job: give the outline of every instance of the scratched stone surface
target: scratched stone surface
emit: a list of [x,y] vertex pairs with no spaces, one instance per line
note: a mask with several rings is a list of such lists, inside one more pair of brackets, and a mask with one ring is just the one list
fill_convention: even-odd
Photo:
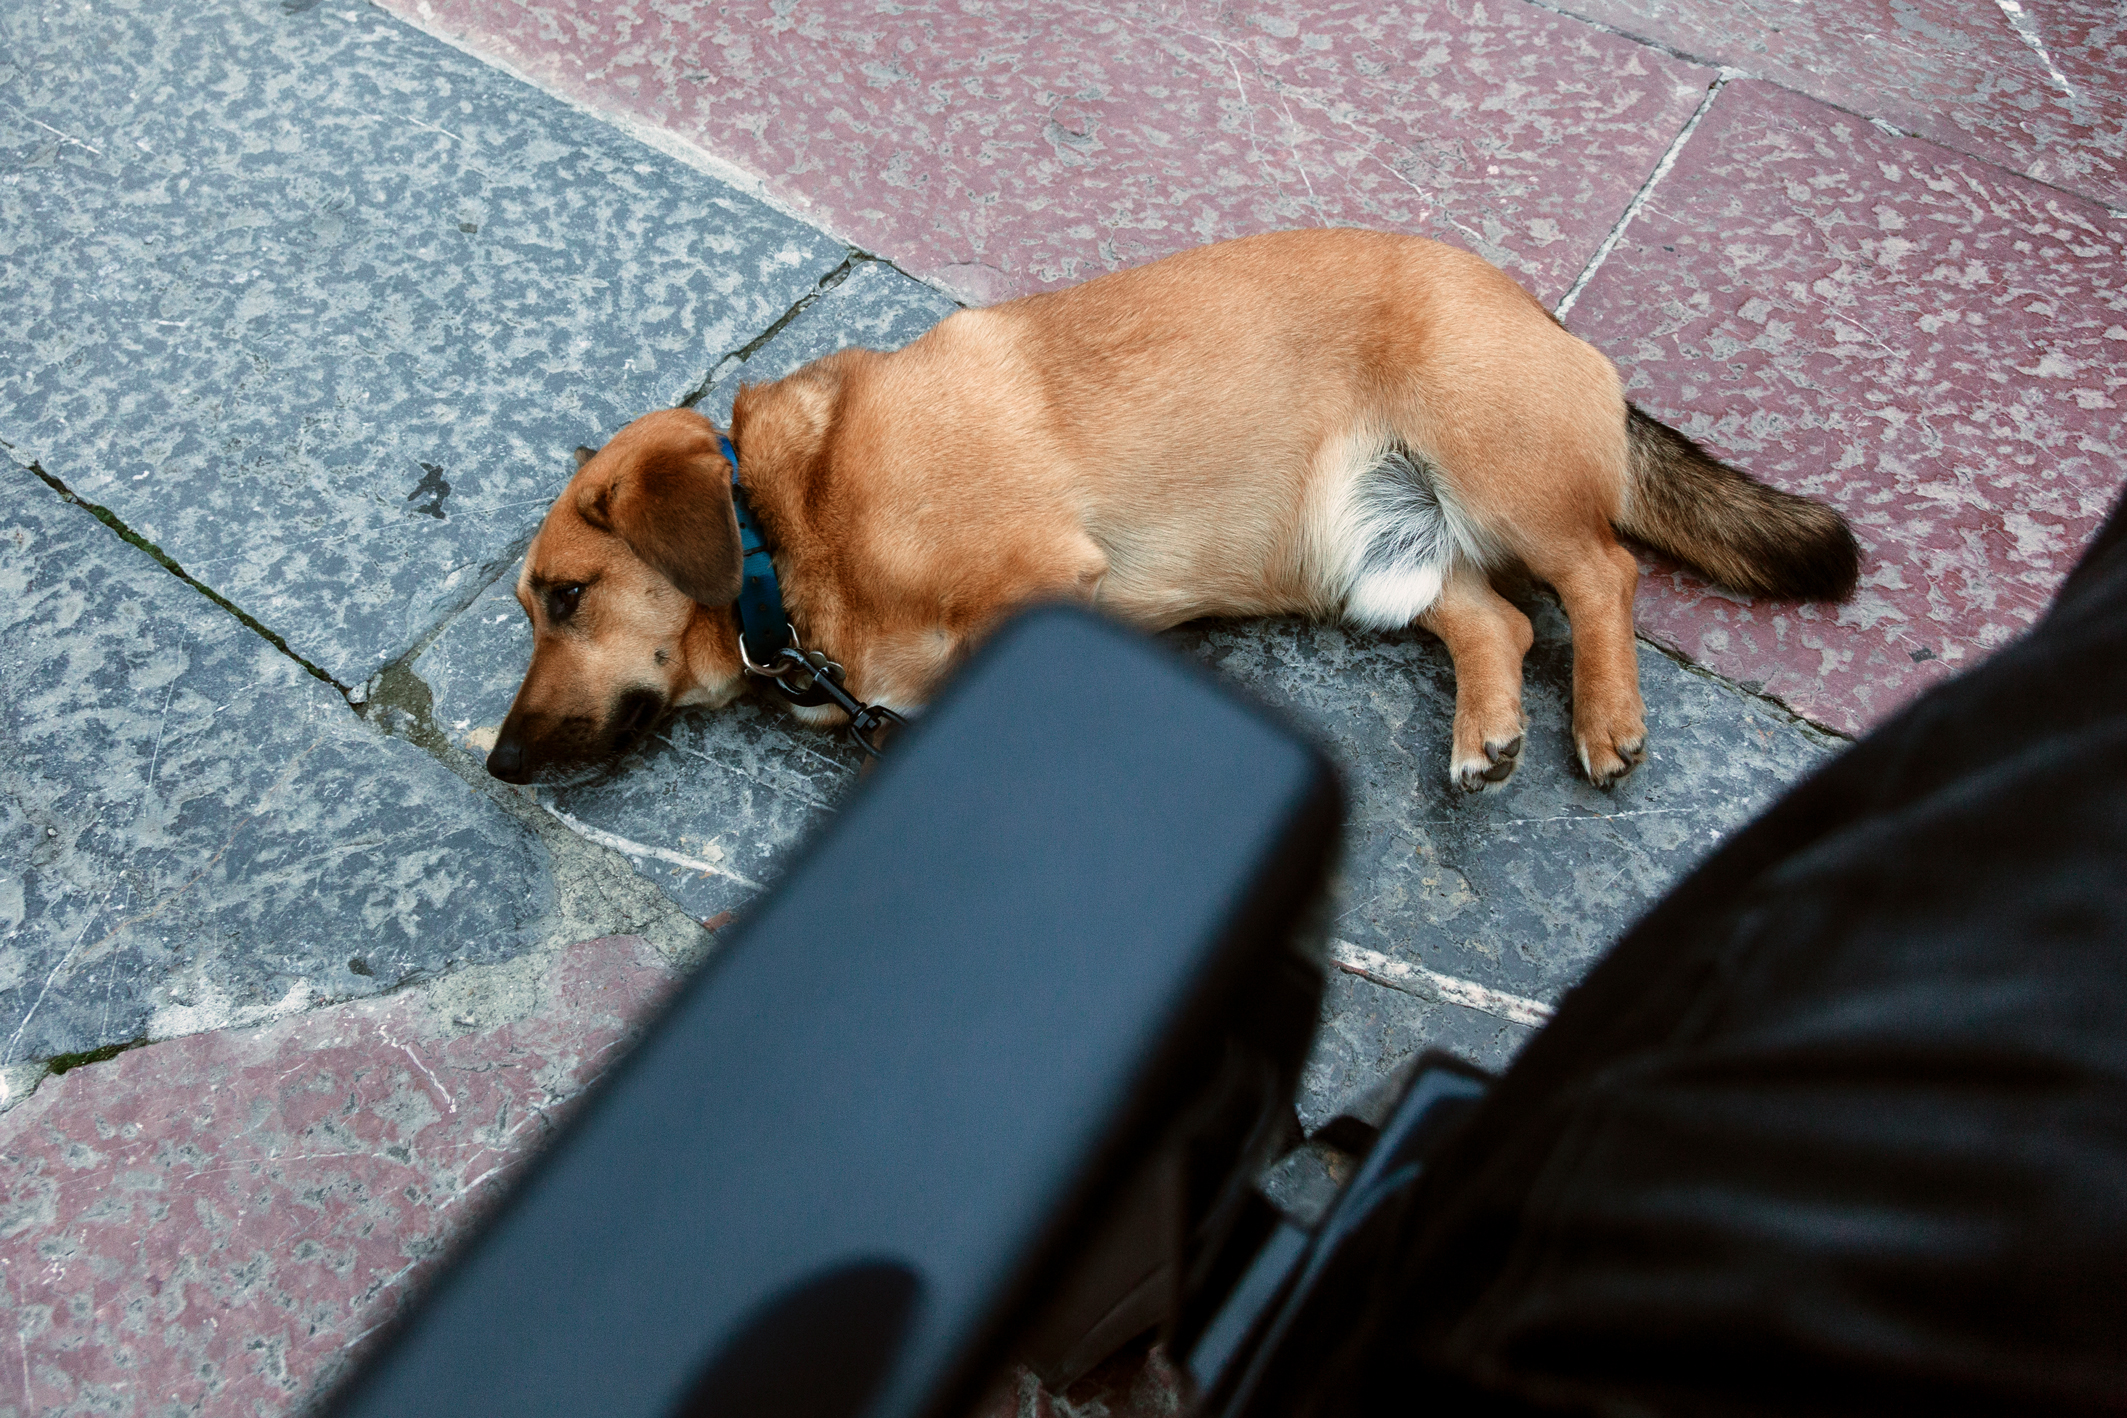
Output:
[[[649,748],[588,784],[536,790],[535,799],[574,828],[618,849],[697,919],[710,920],[739,908],[777,874],[781,862],[853,784],[862,755],[841,737],[803,728],[767,696],[752,693],[722,712],[678,714],[658,732]],[[728,361],[701,406],[722,424],[741,382],[777,378],[811,360],[852,344],[889,351],[912,340],[956,307],[948,298],[878,262],[860,262],[744,362]],[[484,756],[530,661],[530,627],[513,594],[514,567],[485,591],[412,665],[431,692],[435,727],[456,746]]]
[[370,731],[334,690],[19,467],[0,467],[0,762],[0,1066],[224,1026],[377,992],[460,963],[497,959],[520,950],[555,894],[543,846],[420,750]]
[[882,8],[868,0],[696,0],[644,9],[574,0],[384,0],[391,9],[578,100],[686,138],[758,175],[769,191],[832,231],[975,304],[1074,282],[1214,239],[1313,224],[1368,225],[1432,235],[1479,251],[1552,302],[1566,290],[1703,96],[1713,73],[1521,0],[1273,0],[1240,9],[1210,0],[1117,3],[1061,11],[1038,0],[924,0]]
[[[861,755],[837,736],[806,729],[765,696],[750,693],[720,712],[682,711],[656,730],[649,745],[581,784],[526,789],[534,800],[574,830],[617,850],[695,918],[708,921],[739,909],[778,874],[781,862],[853,785]],[[435,727],[454,744],[483,759],[530,660],[530,630],[511,590],[514,570],[493,584],[413,665],[433,695]]]
[[1640,599],[1642,628],[1724,675],[1754,683],[1811,718],[1852,734],[1880,720],[1925,687],[1975,662],[2032,624],[2119,492],[2127,451],[2127,218],[1919,139],[1901,139],[1770,84],[1742,80],[1725,87],[1669,174],[1571,310],[1568,323],[1620,362],[1632,399],[1771,482],[1830,500],[1848,513],[1867,552],[1860,594],[1846,607],[1751,603],[1672,570],[1653,578]]
[[2021,4],[1927,0],[1861,0],[1840,4],[1797,4],[1789,0],[1571,0],[1563,9],[1717,64],[1721,63],[1905,129],[2037,179],[2119,207],[2127,206],[2127,12],[2113,0],[2028,0]]
[[[1609,793],[1592,788],[1573,770],[1570,731],[1571,644],[1565,616],[1548,599],[1523,599],[1539,636],[1525,667],[1528,739],[1519,773],[1502,789],[1468,796],[1447,782],[1455,680],[1444,647],[1423,633],[1380,635],[1294,620],[1185,626],[1172,639],[1320,737],[1345,773],[1349,807],[1343,867],[1329,933],[1336,940],[1519,998],[1553,1006],[1636,917],[1716,845],[1819,763],[1838,743],[1771,706],[1641,646],[1640,675],[1650,734],[1648,762]],[[1309,1129],[1422,1047],[1443,1047],[1489,1069],[1503,1068],[1533,1031],[1495,1013],[1447,1002],[1423,989],[1389,988],[1333,968],[1315,1047],[1303,1075],[1298,1112]]]
[[0,373],[0,437],[250,612],[343,684],[357,685],[467,601],[522,548],[577,443],[597,441],[642,408],[673,404],[842,262],[844,249],[821,234],[364,5],[130,4],[9,6],[0,16],[9,65],[0,112],[0,262],[7,266],[10,358]]
[[640,938],[585,941],[544,961],[515,1015],[466,1022],[449,991],[360,1001],[262,1025],[156,1043],[52,1079],[0,1119],[0,1321],[18,1338],[0,1372],[0,1414],[273,1414],[298,1411],[363,1352],[361,1341],[396,1313],[453,1239],[505,1183],[676,981],[668,963]]

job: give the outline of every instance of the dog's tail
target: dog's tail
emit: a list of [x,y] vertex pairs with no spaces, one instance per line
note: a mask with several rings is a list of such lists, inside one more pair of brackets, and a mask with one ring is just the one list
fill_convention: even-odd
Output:
[[1628,404],[1629,488],[1617,530],[1691,566],[1718,583],[1743,593],[1777,599],[1844,601],[1853,593],[1859,572],[1860,549],[1843,515],[1826,505],[1774,488],[1717,459],[1689,438]]

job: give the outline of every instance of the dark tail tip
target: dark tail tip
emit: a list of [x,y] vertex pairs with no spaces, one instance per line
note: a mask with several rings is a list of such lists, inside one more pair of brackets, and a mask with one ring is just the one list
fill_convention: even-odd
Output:
[[1822,525],[1813,537],[1796,544],[1795,555],[1780,578],[1786,597],[1811,601],[1844,602],[1851,598],[1857,588],[1862,558],[1861,547],[1844,515],[1820,503],[1808,502],[1810,509],[1821,516]]

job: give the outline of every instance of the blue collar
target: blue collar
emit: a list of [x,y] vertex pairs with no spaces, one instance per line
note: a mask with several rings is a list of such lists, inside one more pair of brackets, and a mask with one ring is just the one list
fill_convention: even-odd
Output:
[[721,448],[732,468],[732,499],[740,536],[742,555],[742,584],[737,603],[743,652],[752,665],[766,667],[774,664],[778,655],[791,644],[789,622],[765,534],[750,507],[739,478],[737,453],[727,436],[719,435]]
[[[732,468],[731,492],[742,552],[742,583],[736,606],[740,622],[739,645],[750,670],[766,674],[778,694],[795,706],[816,706],[831,702],[848,714],[851,737],[869,757],[880,754],[880,733],[890,725],[906,726],[908,719],[883,705],[862,703],[841,686],[842,669],[816,650],[809,655],[796,648],[765,535],[749,504],[739,477],[737,452],[727,436],[719,435],[720,447]],[[803,680],[804,688],[793,688],[792,679]]]

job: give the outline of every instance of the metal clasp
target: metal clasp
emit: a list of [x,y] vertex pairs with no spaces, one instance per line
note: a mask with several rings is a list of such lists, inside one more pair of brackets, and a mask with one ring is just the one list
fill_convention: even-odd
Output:
[[822,651],[803,651],[794,628],[789,626],[791,644],[780,651],[768,666],[757,665],[748,657],[742,629],[738,637],[739,652],[746,672],[768,679],[789,703],[807,707],[831,702],[848,714],[851,739],[869,756],[878,757],[882,752],[876,736],[889,724],[907,726],[907,719],[884,705],[865,705],[847,692],[841,682],[846,672],[841,665],[828,659]]

